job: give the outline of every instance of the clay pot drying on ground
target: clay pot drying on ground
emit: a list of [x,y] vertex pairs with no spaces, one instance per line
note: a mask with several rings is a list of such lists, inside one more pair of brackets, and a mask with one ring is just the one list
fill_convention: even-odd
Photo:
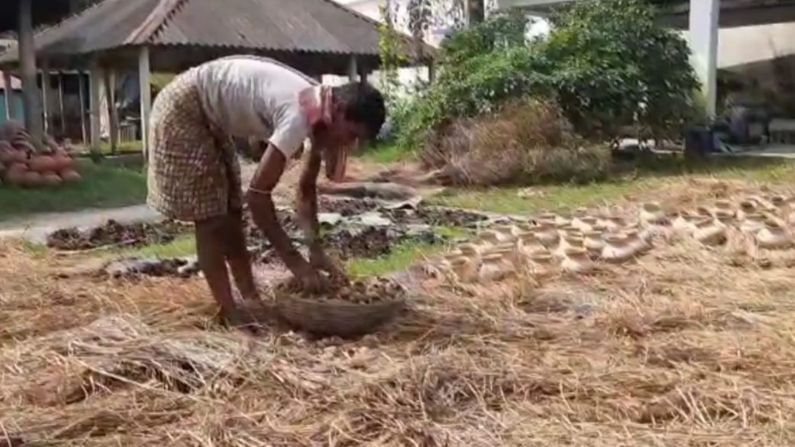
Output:
[[478,265],[470,258],[464,256],[455,258],[450,261],[452,271],[458,281],[465,283],[475,282],[478,276]]
[[717,200],[714,205],[712,211],[714,216],[717,216],[719,214],[724,214],[722,215],[731,214],[733,217],[735,214],[732,203],[727,200]]
[[487,283],[502,280],[510,273],[508,266],[507,266],[502,253],[491,253],[481,257],[481,264],[478,273],[478,280],[482,283]]
[[603,233],[598,231],[590,231],[584,233],[583,245],[589,252],[596,253],[601,253],[601,252],[605,245],[603,237]]
[[561,258],[565,257],[566,251],[570,249],[584,249],[584,238],[581,236],[565,236],[567,237],[562,237],[557,248],[553,253],[557,257]]
[[767,221],[764,227],[758,232],[756,234],[755,238],[760,248],[775,250],[780,249],[786,249],[792,247],[793,243],[792,236],[788,230],[777,223],[773,221]]
[[42,182],[44,186],[56,186],[60,185],[63,181],[60,176],[52,172],[42,174]]
[[7,167],[4,177],[5,180],[8,184],[16,186],[22,186],[25,178],[25,174],[28,170],[27,165],[22,163],[14,163]]
[[43,178],[41,174],[37,172],[33,171],[26,171],[23,177],[22,185],[29,188],[34,188],[38,187],[43,186]]
[[590,259],[588,251],[583,248],[570,248],[565,250],[563,259],[561,263],[561,268],[565,271],[570,273],[579,274],[588,273],[594,269],[594,264]]
[[747,214],[743,220],[740,225],[740,230],[744,233],[751,234],[755,234],[763,228],[765,227],[765,223],[766,219],[762,214],[755,213],[753,214]]
[[631,241],[624,235],[612,235],[605,238],[605,243],[600,256],[604,261],[612,263],[620,263],[625,262],[633,258],[637,253],[635,249],[631,246]]
[[556,247],[559,241],[560,237],[554,225],[550,223],[541,223],[536,230],[535,235],[536,239],[544,246],[548,248]]
[[56,154],[55,158],[58,167],[60,171],[67,170],[75,170],[75,164],[74,159],[69,156],[65,154]]
[[771,208],[779,209],[785,206],[786,206],[787,200],[785,196],[781,195],[774,195],[772,196],[771,196],[767,199],[768,203],[773,207]]
[[665,219],[665,213],[660,204],[656,202],[651,202],[642,204],[638,214],[639,220],[642,224],[652,224],[659,223]]
[[560,215],[557,215],[554,222],[556,227],[563,227],[571,224],[571,219],[568,217]]
[[583,233],[589,232],[595,230],[598,224],[598,220],[594,217],[590,216],[585,216],[578,218],[576,222],[572,221],[572,226],[573,226]]
[[81,180],[81,178],[80,174],[73,170],[65,170],[67,171],[63,171],[60,175],[64,182],[67,183],[72,183],[77,182]]
[[540,251],[546,251],[545,247],[537,238],[535,232],[531,231],[532,232],[525,232],[520,234],[517,243],[517,249],[520,254],[526,259],[530,254]]
[[540,252],[533,253],[532,252],[528,258],[529,262],[528,266],[528,270],[531,275],[537,278],[544,278],[549,276],[555,272],[555,262],[553,256],[547,252]]
[[701,219],[696,224],[696,229],[694,233],[694,238],[702,244],[711,246],[720,245],[726,242],[727,238],[727,230],[726,226],[719,224],[713,219]]
[[696,228],[695,223],[699,218],[699,217],[687,211],[682,211],[673,221],[672,226],[673,230],[678,233],[688,235],[692,235]]
[[31,158],[29,162],[29,166],[31,170],[43,174],[49,172],[57,172],[58,168],[57,161],[53,157],[44,155],[38,155]]
[[500,240],[500,242],[508,242],[515,241],[520,230],[516,226],[509,224],[502,224],[494,227],[494,230],[498,233],[498,237]]
[[753,214],[757,212],[757,208],[754,202],[748,200],[744,200],[739,203],[739,208],[737,212],[737,218],[740,220],[745,220],[746,216],[750,214]]
[[610,232],[617,231],[624,227],[625,225],[624,219],[617,216],[604,216],[598,220],[599,225],[601,225],[605,230]]
[[624,234],[628,241],[629,247],[633,250],[635,254],[640,254],[648,251],[652,248],[648,241],[642,238],[640,232],[634,229],[627,229]]

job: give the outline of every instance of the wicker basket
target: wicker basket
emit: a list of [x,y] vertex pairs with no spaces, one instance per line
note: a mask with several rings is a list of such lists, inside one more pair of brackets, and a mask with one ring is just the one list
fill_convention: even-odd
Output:
[[406,302],[402,299],[397,299],[369,304],[360,304],[339,300],[314,300],[290,296],[282,296],[276,298],[276,307],[277,315],[293,328],[319,336],[337,336],[345,338],[362,336],[372,332],[378,327],[392,319],[404,308]]

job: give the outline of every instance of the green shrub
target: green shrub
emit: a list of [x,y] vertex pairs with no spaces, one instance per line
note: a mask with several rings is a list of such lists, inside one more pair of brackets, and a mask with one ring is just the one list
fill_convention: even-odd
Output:
[[406,147],[421,147],[424,140],[456,119],[497,112],[509,99],[530,98],[556,101],[564,114],[580,134],[589,137],[613,137],[624,125],[637,124],[646,127],[656,136],[675,134],[692,113],[693,104],[692,93],[698,84],[689,64],[689,54],[686,42],[673,31],[663,29],[657,24],[654,9],[641,0],[586,0],[578,3],[554,18],[554,26],[547,39],[528,42],[525,38],[526,21],[518,16],[499,16],[455,35],[442,48],[440,75],[432,87],[413,99],[396,123],[399,145]]

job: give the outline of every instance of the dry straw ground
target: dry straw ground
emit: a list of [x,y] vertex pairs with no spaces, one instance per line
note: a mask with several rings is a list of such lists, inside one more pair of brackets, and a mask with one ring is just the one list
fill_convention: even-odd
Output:
[[[134,285],[81,278],[56,279],[52,276],[62,262],[45,255],[34,256],[10,243],[0,248],[0,439],[20,438],[30,445],[353,446],[538,446],[567,445],[596,446],[782,446],[795,444],[795,280],[790,253],[773,256],[768,263],[730,247],[710,250],[685,242],[655,250],[634,264],[601,268],[595,275],[582,278],[557,278],[544,284],[513,283],[487,288],[436,287],[412,300],[412,310],[399,323],[356,342],[314,341],[275,328],[256,339],[221,329],[212,323],[213,309],[201,280],[146,280]],[[670,200],[683,203],[726,194],[738,185],[690,184],[668,194]]]

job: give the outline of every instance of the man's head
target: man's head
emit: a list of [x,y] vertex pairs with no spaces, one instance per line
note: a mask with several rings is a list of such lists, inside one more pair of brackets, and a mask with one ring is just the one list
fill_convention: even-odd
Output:
[[383,95],[368,83],[350,83],[345,85],[332,88],[333,104],[331,114],[331,123],[327,123],[322,132],[321,140],[325,150],[326,177],[339,180],[344,174],[347,155],[346,151],[355,144],[374,139],[378,134],[385,120],[386,110]]

